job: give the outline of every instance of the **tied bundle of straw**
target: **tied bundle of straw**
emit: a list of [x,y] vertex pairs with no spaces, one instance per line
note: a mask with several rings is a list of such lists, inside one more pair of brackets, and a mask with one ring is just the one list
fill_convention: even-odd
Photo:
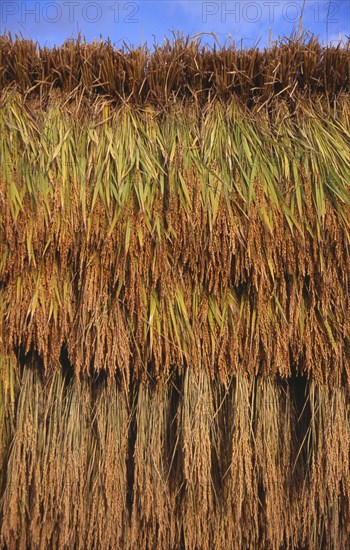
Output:
[[324,49],[315,39],[286,40],[264,51],[204,48],[199,43],[179,38],[155,49],[115,50],[110,42],[87,44],[79,39],[53,49],[40,48],[33,42],[2,35],[0,45],[0,548],[135,549],[342,549],[350,547],[350,252],[350,43]]

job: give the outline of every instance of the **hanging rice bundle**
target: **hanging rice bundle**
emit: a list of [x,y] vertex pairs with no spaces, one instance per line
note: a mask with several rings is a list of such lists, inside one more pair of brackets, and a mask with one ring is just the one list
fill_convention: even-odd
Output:
[[0,51],[0,548],[152,549],[341,549],[350,547],[350,46],[322,48],[316,40],[301,38],[282,42],[266,50],[209,49],[181,37],[151,51],[145,49],[117,50],[109,43],[67,42],[57,49],[40,48],[30,41],[1,36]]

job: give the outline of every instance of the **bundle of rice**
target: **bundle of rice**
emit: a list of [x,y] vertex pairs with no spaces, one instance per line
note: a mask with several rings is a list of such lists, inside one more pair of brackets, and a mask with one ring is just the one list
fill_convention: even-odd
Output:
[[153,49],[115,50],[110,42],[87,44],[79,39],[48,50],[29,41],[2,35],[0,47],[0,547],[11,549],[185,549],[344,549],[350,547],[350,187],[350,44],[324,49],[315,39],[285,40],[266,50],[211,49],[182,38]]

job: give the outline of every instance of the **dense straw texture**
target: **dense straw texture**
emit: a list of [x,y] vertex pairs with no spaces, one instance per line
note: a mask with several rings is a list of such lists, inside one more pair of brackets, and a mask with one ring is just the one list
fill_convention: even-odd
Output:
[[41,99],[50,97],[55,89],[76,96],[81,92],[106,96],[119,103],[153,104],[163,106],[171,102],[190,98],[202,104],[214,99],[228,100],[234,94],[250,107],[273,96],[293,98],[297,101],[298,92],[302,92],[304,96],[318,95],[333,99],[343,92],[349,93],[350,87],[350,42],[336,47],[323,48],[316,39],[301,36],[298,40],[286,39],[263,51],[253,48],[248,50],[228,47],[210,49],[202,45],[199,41],[179,38],[172,43],[168,40],[162,46],[156,46],[151,50],[146,47],[116,49],[110,41],[88,44],[83,40],[69,41],[57,48],[40,48],[32,41],[13,39],[7,36],[0,36],[0,88],[13,84],[26,94],[39,95]]
[[349,47],[322,49],[316,41],[290,41],[265,51],[205,50],[196,43],[180,40],[155,50],[115,51],[110,44],[69,43],[55,50],[39,49],[33,43],[0,37],[0,302],[0,548],[159,549],[341,549],[350,547],[350,298],[349,294],[350,150]]

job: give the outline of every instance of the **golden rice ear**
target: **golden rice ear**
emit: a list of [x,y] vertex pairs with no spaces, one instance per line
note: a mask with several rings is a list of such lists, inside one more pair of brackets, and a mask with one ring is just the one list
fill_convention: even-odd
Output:
[[[14,423],[16,404],[16,397],[18,394],[18,388],[20,376],[18,363],[14,354],[8,355],[4,353],[0,352],[0,471],[5,472],[7,465],[8,451],[14,436],[15,428],[15,421]],[[0,475],[0,485],[3,481]]]

